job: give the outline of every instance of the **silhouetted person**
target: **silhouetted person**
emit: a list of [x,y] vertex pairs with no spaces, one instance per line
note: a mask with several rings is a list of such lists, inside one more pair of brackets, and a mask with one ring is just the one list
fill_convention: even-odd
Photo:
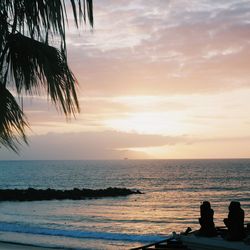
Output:
[[216,229],[214,224],[213,219],[214,212],[209,202],[204,200],[200,207],[200,215],[199,222],[201,226],[200,231],[199,229],[199,234],[203,236],[212,237],[217,235]]
[[244,211],[241,207],[240,202],[232,201],[229,206],[229,211],[228,218],[224,219],[224,222],[228,229],[228,240],[237,241],[237,240],[241,240],[245,237],[244,226]]

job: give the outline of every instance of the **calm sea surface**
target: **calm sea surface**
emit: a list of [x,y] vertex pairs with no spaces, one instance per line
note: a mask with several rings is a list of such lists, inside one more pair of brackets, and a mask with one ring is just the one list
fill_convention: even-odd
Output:
[[134,160],[112,161],[0,161],[0,188],[52,188],[59,189],[90,188],[124,187],[141,190],[145,194],[118,198],[91,199],[78,201],[67,200],[63,201],[4,202],[0,202],[0,241],[8,241],[54,247],[64,247],[68,249],[127,249],[131,247],[162,239],[173,231],[181,232],[189,226],[193,229],[199,228],[198,222],[200,201],[209,199],[215,212],[215,222],[217,226],[223,225],[222,220],[227,216],[229,201],[234,200],[240,201],[245,212],[247,222],[250,222],[250,160]]

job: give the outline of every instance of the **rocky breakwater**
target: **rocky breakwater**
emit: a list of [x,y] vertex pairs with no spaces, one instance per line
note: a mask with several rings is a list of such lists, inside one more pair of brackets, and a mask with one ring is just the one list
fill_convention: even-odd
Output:
[[115,197],[120,196],[127,196],[133,194],[143,194],[138,190],[133,190],[125,188],[116,188],[110,187],[106,189],[80,189],[76,188],[69,190],[63,190],[49,189],[51,188],[45,189],[36,189],[32,188],[24,189],[0,189],[0,201],[25,201],[58,200],[70,199],[73,200],[79,200],[91,198]]

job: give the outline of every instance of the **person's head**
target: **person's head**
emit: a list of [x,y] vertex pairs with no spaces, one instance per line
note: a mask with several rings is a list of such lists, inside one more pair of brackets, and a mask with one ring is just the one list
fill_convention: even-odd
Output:
[[210,209],[211,207],[210,202],[208,201],[203,201],[202,205],[201,206],[205,209]]
[[236,201],[232,201],[229,206],[229,211],[233,211],[238,210],[241,208],[240,202]]

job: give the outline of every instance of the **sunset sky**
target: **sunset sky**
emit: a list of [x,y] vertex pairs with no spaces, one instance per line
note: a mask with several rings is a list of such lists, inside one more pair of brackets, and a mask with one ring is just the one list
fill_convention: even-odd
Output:
[[94,0],[94,14],[95,22],[93,31],[87,26],[78,31],[70,24],[67,34],[69,65],[79,81],[78,95],[82,112],[67,122],[64,116],[56,111],[52,104],[48,104],[46,96],[36,96],[24,99],[24,107],[32,128],[26,131],[29,135],[29,146],[23,146],[19,156],[3,148],[0,149],[0,159],[109,159],[138,158],[229,158],[250,157],[250,0],[244,0]]

